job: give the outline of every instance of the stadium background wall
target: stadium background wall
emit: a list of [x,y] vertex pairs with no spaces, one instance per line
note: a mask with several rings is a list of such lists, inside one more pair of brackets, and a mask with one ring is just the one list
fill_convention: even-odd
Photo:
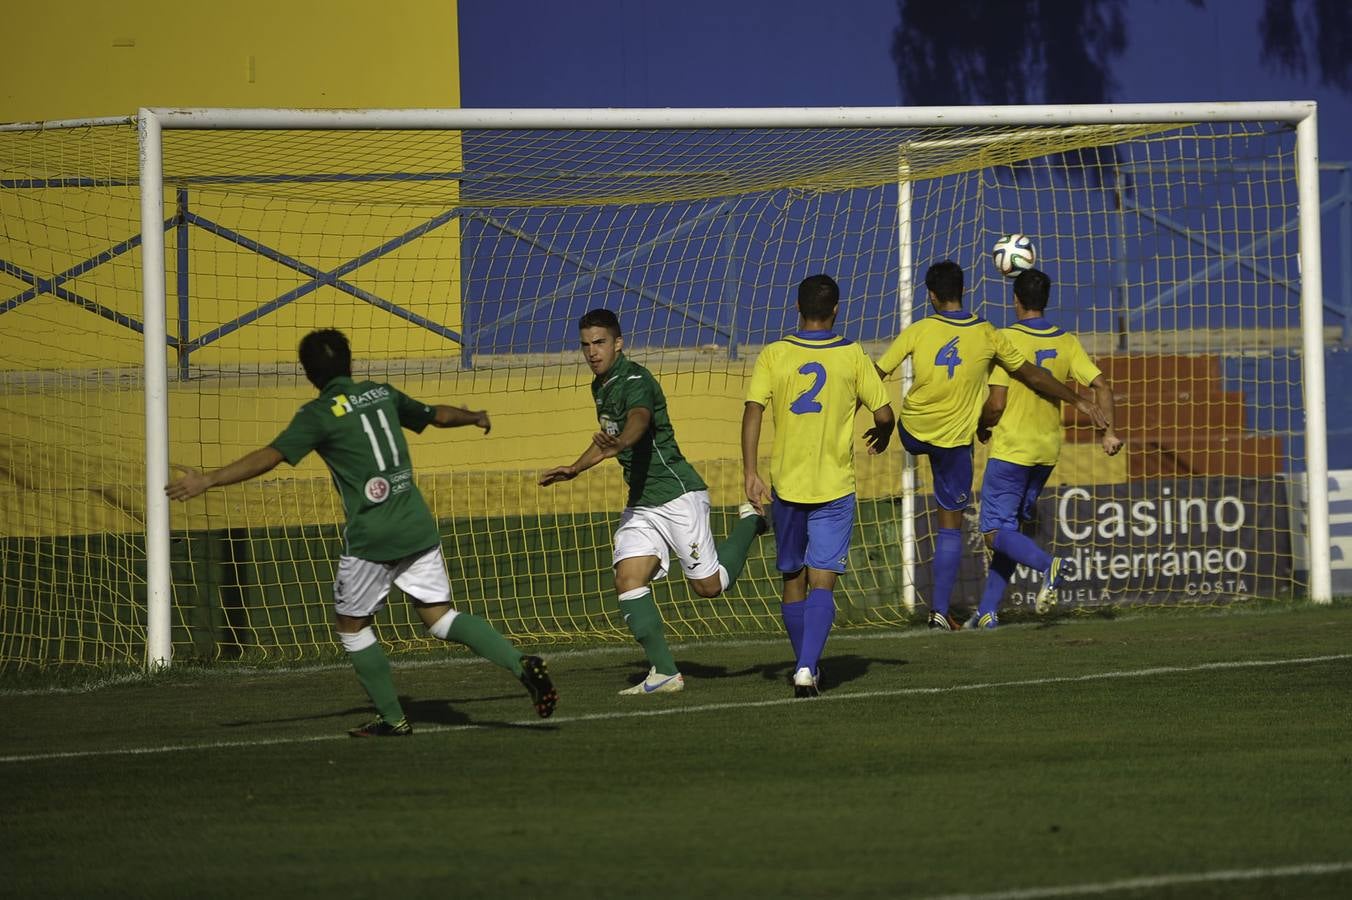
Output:
[[[513,603],[511,598],[550,597],[573,633],[612,633],[600,605],[606,560],[597,557],[622,496],[615,467],[608,467],[603,490],[541,494],[532,483],[534,469],[571,457],[590,434],[592,417],[581,364],[545,389],[522,390],[519,373],[478,372],[471,381],[448,382],[435,373],[393,379],[417,397],[492,408],[502,433],[525,421],[536,438],[513,445],[512,472],[503,472],[502,445],[463,434],[426,435],[413,445],[419,467],[452,474],[426,476],[423,485],[442,524],[459,598],[468,605]],[[224,37],[188,66],[171,38],[185,23],[120,39],[117,22],[94,20],[76,70],[41,83],[42,96],[0,111],[3,120],[95,114],[159,102],[245,106],[456,106],[455,8],[412,3],[446,26],[429,22],[427,54],[409,53],[406,35],[368,31],[354,3],[351,14],[311,19],[295,8],[261,40],[243,26],[222,28],[203,11],[189,11],[198,28]],[[330,574],[316,563],[331,559],[340,512],[323,467],[313,458],[297,470],[284,469],[255,485],[214,494],[204,504],[175,508],[174,531],[192,536],[177,545],[176,567],[191,576],[176,579],[176,645],[188,638],[202,656],[231,655],[230,647],[250,647],[265,655],[312,652],[331,643],[324,593]],[[13,490],[0,492],[4,567],[42,571],[42,577],[21,576],[4,582],[51,585],[51,602],[13,606],[51,610],[51,626],[65,628],[58,609],[102,590],[135,594],[145,580],[136,546],[138,500],[90,491],[77,502],[32,514],[50,495],[25,489],[19,474]],[[269,440],[311,391],[300,383],[227,389],[209,398],[215,409],[194,406],[203,398],[173,395],[171,459],[215,466]],[[726,459],[730,428],[739,415],[747,360],[720,359],[697,371],[657,372],[680,382],[672,404],[684,447],[710,480],[716,502],[725,512],[739,497],[736,474]],[[62,315],[81,316],[68,349],[76,360],[118,351],[128,355],[108,362],[139,365],[141,347],[127,335],[49,297],[1,321],[11,360],[52,367],[52,340],[31,340],[26,317],[41,313],[44,330]],[[198,358],[203,364],[246,365],[290,360],[297,328],[348,325],[352,304],[324,305],[318,294],[312,303],[280,312],[266,329],[242,329]],[[111,389],[97,412],[70,404],[68,441],[101,441],[100,416],[116,417],[142,404],[138,391]],[[1089,478],[1093,445],[1069,445],[1055,484],[1121,484],[1127,480],[1124,455],[1106,471],[1100,459]],[[855,584],[845,592],[844,621],[872,621],[870,609],[896,596],[895,585]],[[407,348],[405,358],[456,351],[426,343],[427,333],[392,319],[380,326],[390,347]],[[861,497],[885,505],[896,487],[888,473],[871,467],[864,474]],[[418,71],[382,69],[377,76],[349,60],[376,53],[424,67]],[[505,504],[475,507],[476,485],[514,481]],[[309,627],[314,634],[281,647],[266,637],[271,616],[287,628]],[[344,235],[310,236],[311,247],[297,256],[335,256]],[[232,315],[206,296],[194,298],[194,320],[223,321]],[[396,613],[385,636],[397,641],[419,641],[404,613]],[[86,89],[89,84],[114,85],[124,71],[126,92],[114,99]],[[444,325],[459,329],[458,295],[437,313]],[[858,546],[896,548],[895,535],[869,535]],[[695,602],[691,618],[718,622],[719,609]],[[239,635],[232,622],[233,611],[248,608],[250,635]],[[140,467],[140,447],[128,445],[121,454],[130,471]],[[1247,419],[1263,415],[1263,398],[1247,397]],[[518,636],[551,632],[551,622],[528,623]],[[139,309],[139,286],[128,283],[122,302]],[[1328,425],[1337,432],[1349,407],[1335,405]],[[23,473],[23,458],[0,459],[5,473]],[[525,533],[536,546],[507,546],[505,536]],[[63,644],[79,659],[84,636],[73,634]],[[897,573],[896,562],[874,560],[872,573]],[[137,622],[99,622],[96,627],[138,631]],[[760,582],[771,577],[762,557],[749,574]],[[895,513],[860,517],[884,530]],[[33,397],[32,403],[63,404],[60,393]],[[457,285],[455,269],[426,276]],[[1302,455],[1293,445],[1284,458],[1299,469]],[[4,632],[31,635],[44,630],[24,625]],[[15,436],[37,416],[18,415]],[[130,67],[118,56],[148,52]],[[1226,358],[1225,374],[1249,362]],[[258,229],[286,231],[263,217]],[[921,493],[927,492],[928,469],[921,466]],[[510,406],[499,407],[512,377]],[[68,484],[84,484],[78,471],[70,471]],[[0,659],[25,656],[0,647]],[[220,77],[235,65],[239,78]],[[677,598],[689,591],[673,583]]]
[[[132,0],[114,5],[81,0],[59,4],[19,4],[6,11],[6,25],[12,35],[61,35],[61,53],[55,56],[50,40],[16,40],[0,61],[0,122],[52,120],[134,113],[141,106],[309,107],[458,107],[460,99],[456,1],[396,0],[380,5],[379,14],[360,0],[284,3],[244,0],[226,5],[169,3],[164,0]],[[8,364],[60,367],[64,357],[78,362],[114,352],[109,364],[140,364],[141,349],[119,326],[96,318],[49,295],[6,314],[0,321]],[[271,332],[285,335],[287,354],[295,354],[290,331],[281,328],[238,332],[213,345],[203,362],[251,362],[275,349],[257,344]],[[200,322],[228,321],[231,312],[213,308],[210,297],[197,298],[193,316]],[[139,285],[130,284],[114,306],[140,311]],[[63,321],[70,322],[68,343],[59,346],[41,336]],[[333,326],[343,327],[356,308],[343,304]],[[301,306],[282,311],[280,323],[306,314]],[[66,222],[53,222],[51,232],[84,231]],[[278,230],[263,221],[253,223],[260,231]],[[133,188],[126,201],[134,209],[137,202]],[[92,247],[99,249],[101,236],[90,235]]]

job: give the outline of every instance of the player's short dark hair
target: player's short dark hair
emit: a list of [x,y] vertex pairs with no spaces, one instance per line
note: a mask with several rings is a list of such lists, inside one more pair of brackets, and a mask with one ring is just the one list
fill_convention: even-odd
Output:
[[798,287],[797,306],[800,313],[807,319],[818,321],[830,318],[839,303],[840,294],[838,285],[829,275],[817,274],[804,279]]
[[1049,298],[1051,286],[1050,278],[1043,272],[1035,268],[1030,268],[1021,272],[1014,280],[1013,289],[1016,296],[1024,308],[1033,311],[1042,311],[1046,308]]
[[609,330],[613,338],[622,337],[621,327],[617,315],[609,309],[599,308],[588,312],[579,319],[578,326],[579,331],[594,327],[602,327]]
[[929,265],[925,275],[925,283],[927,288],[938,300],[946,302],[961,301],[964,285],[964,276],[961,267],[951,259]]
[[349,342],[342,332],[334,329],[315,330],[306,335],[300,343],[298,352],[301,363],[307,377],[316,388],[323,390],[329,382],[335,378],[351,375],[351,352]]

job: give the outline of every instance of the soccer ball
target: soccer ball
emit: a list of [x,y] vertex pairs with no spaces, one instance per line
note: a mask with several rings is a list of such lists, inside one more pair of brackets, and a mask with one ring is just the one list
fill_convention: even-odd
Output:
[[1021,272],[1032,267],[1037,259],[1032,240],[1023,234],[1014,233],[1003,236],[997,241],[992,250],[992,257],[996,267],[1005,277],[1015,277]]

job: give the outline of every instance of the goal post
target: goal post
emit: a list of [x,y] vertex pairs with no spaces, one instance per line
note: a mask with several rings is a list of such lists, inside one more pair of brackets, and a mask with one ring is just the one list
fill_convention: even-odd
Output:
[[[607,580],[610,533],[625,494],[614,465],[545,491],[533,485],[539,470],[575,459],[593,429],[586,370],[576,351],[575,319],[593,305],[617,309],[630,352],[664,384],[682,448],[710,485],[719,537],[741,499],[736,427],[745,379],[759,349],[795,325],[791,292],[800,278],[824,270],[842,283],[841,331],[873,356],[926,309],[922,275],[929,262],[952,257],[968,272],[970,308],[1000,326],[1010,324],[1009,285],[989,264],[988,247],[1002,231],[1029,233],[1055,286],[1050,318],[1077,333],[1118,389],[1128,450],[1111,464],[1096,456],[1092,431],[1069,415],[1066,451],[1041,505],[1038,537],[1075,556],[1079,587],[1066,605],[1223,603],[1240,596],[1331,600],[1317,142],[1313,102],[929,108],[611,110],[429,110],[141,109],[136,117],[0,129],[0,320],[4,412],[22,425],[1,449],[13,478],[3,530],[7,616],[0,628],[0,661],[122,661],[134,634],[152,667],[183,657],[303,660],[330,652],[328,593],[343,514],[315,460],[171,509],[162,491],[172,463],[217,466],[272,439],[311,391],[293,355],[307,329],[338,326],[351,336],[357,375],[391,382],[423,400],[489,407],[495,430],[481,441],[459,432],[410,439],[419,483],[439,521],[458,602],[521,641],[623,640]],[[900,450],[869,458],[858,449],[860,517],[839,601],[844,626],[898,625],[927,600],[933,509],[927,465],[904,467]],[[778,581],[766,538],[733,593],[705,602],[672,578],[657,591],[664,615],[678,637],[776,631]],[[392,602],[380,637],[402,648],[429,646],[404,604]],[[1294,570],[1290,491],[1306,490],[1307,571]],[[985,563],[971,528],[957,604],[979,589]],[[83,410],[108,433],[84,447],[65,410]],[[77,586],[100,559],[112,560],[92,597]]]

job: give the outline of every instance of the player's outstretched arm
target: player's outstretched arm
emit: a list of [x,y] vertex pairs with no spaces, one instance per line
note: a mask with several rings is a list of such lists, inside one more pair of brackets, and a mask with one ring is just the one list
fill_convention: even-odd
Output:
[[1094,392],[1096,401],[1107,417],[1107,425],[1101,436],[1101,445],[1105,453],[1109,456],[1116,455],[1121,449],[1124,441],[1115,433],[1115,396],[1108,381],[1100,375],[1091,382],[1090,387]]
[[565,481],[571,480],[584,471],[596,465],[605,459],[600,449],[593,443],[586,448],[577,461],[570,465],[556,467],[548,470],[542,475],[538,482],[539,486],[548,486]]
[[184,473],[165,487],[165,492],[170,499],[184,501],[200,495],[212,487],[228,485],[252,479],[271,470],[283,460],[282,453],[270,445],[254,451],[223,467],[207,472],[192,467],[177,465],[171,467]]
[[1107,428],[1110,424],[1106,416],[1097,404],[1084,398],[1053,377],[1045,370],[1026,361],[1019,369],[1012,370],[1010,374],[1032,389],[1047,397],[1070,403],[1083,413],[1088,416],[1097,428]]
[[434,409],[434,416],[432,424],[440,428],[452,428],[473,425],[481,428],[485,435],[491,431],[491,422],[487,410],[472,411],[467,409],[446,405],[436,405]]
[[764,410],[764,406],[754,401],[747,401],[744,405],[741,429],[741,442],[745,493],[749,501],[760,515],[765,515],[765,506],[771,499],[769,489],[758,473],[758,460],[759,444]]
[[643,407],[636,407],[628,412],[625,425],[619,435],[612,436],[600,431],[594,434],[591,443],[575,463],[568,466],[556,467],[545,472],[538,482],[541,487],[573,479],[579,474],[626,449],[638,441],[646,431],[651,420],[651,410]]
[[865,431],[864,436],[870,455],[876,455],[884,452],[887,448],[896,425],[895,416],[889,403],[873,411],[874,426]]

